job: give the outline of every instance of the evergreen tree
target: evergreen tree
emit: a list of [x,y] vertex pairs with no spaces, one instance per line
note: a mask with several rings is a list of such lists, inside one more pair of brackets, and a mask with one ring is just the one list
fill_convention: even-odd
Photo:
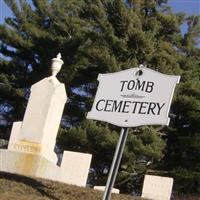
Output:
[[[169,127],[140,127],[130,131],[119,174],[116,182],[116,186],[127,192],[131,192],[136,183],[149,167],[149,162],[152,169],[165,169],[174,171],[176,175],[187,169],[194,175],[199,173],[199,144],[199,56],[200,52],[195,43],[199,37],[199,16],[187,17],[183,14],[173,14],[166,4],[167,0],[81,0],[77,1],[73,0],[33,0],[30,5],[24,0],[20,0],[18,4],[13,0],[4,0],[13,12],[14,16],[6,19],[4,24],[0,26],[0,51],[1,55],[0,68],[0,114],[4,121],[1,127],[1,137],[8,137],[12,121],[22,120],[29,93],[30,86],[49,74],[50,59],[61,52],[65,63],[57,79],[65,83],[68,96],[68,102],[65,109],[58,139],[58,144],[65,149],[88,152],[93,154],[92,166],[98,178],[96,184],[105,183],[107,176],[106,171],[109,169],[118,137],[119,129],[106,123],[94,122],[85,119],[85,113],[90,110],[96,90],[98,84],[96,80],[99,73],[114,72],[144,64],[151,68],[167,74],[182,75],[181,83],[176,93],[171,112],[173,118]],[[188,21],[188,32],[183,36],[180,29],[180,25]],[[163,139],[167,140],[166,158],[161,163],[164,153],[165,143]]]
[[168,139],[168,151],[166,155],[165,162],[165,169],[172,170],[172,175],[176,177],[177,182],[181,183],[177,185],[177,190],[186,193],[196,192],[200,193],[200,167],[200,120],[200,83],[199,79],[200,75],[200,58],[199,60],[200,53],[200,49],[197,47],[200,36],[200,16],[191,16],[186,18],[188,26],[188,31],[180,41],[179,46],[179,53],[180,51],[179,60],[180,65],[183,71],[181,81],[173,106],[174,118],[171,127],[168,131],[169,132]]

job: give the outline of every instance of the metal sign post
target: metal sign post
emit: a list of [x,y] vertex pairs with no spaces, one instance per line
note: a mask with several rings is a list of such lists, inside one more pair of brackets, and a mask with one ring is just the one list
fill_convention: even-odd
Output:
[[128,134],[128,128],[121,128],[120,137],[116,148],[115,153],[110,170],[109,175],[106,186],[104,193],[103,200],[110,200],[111,195],[114,184],[117,174],[121,160],[124,149]]

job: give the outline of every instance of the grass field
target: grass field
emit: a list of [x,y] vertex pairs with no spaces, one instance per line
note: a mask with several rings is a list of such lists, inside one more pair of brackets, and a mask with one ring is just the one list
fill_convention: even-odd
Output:
[[[42,179],[38,179],[34,178],[11,174],[0,172],[0,200],[101,200],[103,193],[92,189],[79,187],[65,184],[51,181]],[[126,195],[112,195],[112,200],[142,200],[142,198],[134,197]],[[171,200],[200,200],[200,197],[196,196],[182,196],[180,197],[175,197]]]

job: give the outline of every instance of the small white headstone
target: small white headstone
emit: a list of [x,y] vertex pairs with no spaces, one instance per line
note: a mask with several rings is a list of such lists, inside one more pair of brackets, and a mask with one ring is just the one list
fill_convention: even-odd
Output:
[[70,184],[82,186],[85,186],[86,184],[87,179],[91,161],[92,157],[92,155],[90,154],[75,152],[69,151],[64,151],[63,159],[62,160],[61,167],[64,171],[66,174],[66,176],[62,178],[64,178],[64,182],[66,182]]
[[[94,186],[95,191],[96,190],[103,191],[105,190],[105,186]],[[120,190],[115,188],[112,188],[112,193],[119,194],[120,192]]]
[[173,178],[157,176],[147,175],[145,175],[143,187],[142,192],[142,198],[144,198],[156,200],[170,200],[171,195],[172,191],[173,183]]

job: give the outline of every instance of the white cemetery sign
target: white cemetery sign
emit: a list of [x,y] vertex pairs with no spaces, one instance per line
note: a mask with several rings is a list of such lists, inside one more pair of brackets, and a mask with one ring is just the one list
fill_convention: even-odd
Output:
[[135,127],[143,125],[169,125],[169,119],[168,115],[174,91],[176,84],[179,83],[180,76],[166,75],[150,69],[141,67],[139,68],[134,68],[114,73],[106,74],[99,74],[98,78],[99,84],[93,105],[92,110],[88,113],[87,118],[103,121],[122,127],[119,140],[116,149],[105,190],[103,200],[110,200],[112,189],[114,184],[124,148],[128,133],[128,127]]
[[[168,115],[173,94],[175,86],[179,81],[180,77],[178,76],[166,75],[150,69],[146,68],[145,67],[142,71],[139,67],[130,69],[114,73],[106,74],[99,74],[98,78],[99,84],[98,88],[91,112],[88,113],[87,118],[92,119],[108,122],[115,125],[122,127],[134,127],[144,125],[159,125],[169,125],[169,120]],[[138,75],[141,71],[143,75]]]

